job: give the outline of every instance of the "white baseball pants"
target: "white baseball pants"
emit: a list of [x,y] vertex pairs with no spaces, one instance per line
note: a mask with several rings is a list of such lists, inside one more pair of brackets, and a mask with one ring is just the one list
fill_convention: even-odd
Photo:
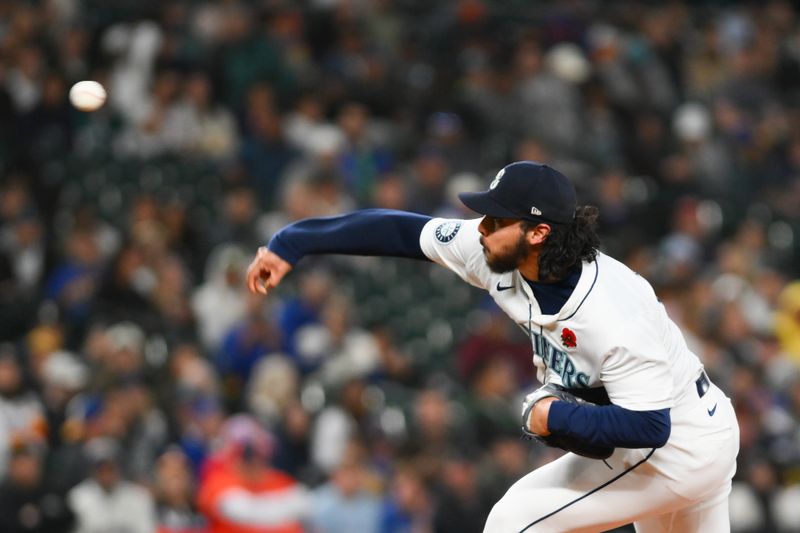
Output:
[[673,532],[721,533],[730,531],[728,501],[739,448],[739,430],[731,401],[713,383],[701,398],[692,385],[671,411],[672,430],[667,445],[658,449],[618,449],[607,461],[593,460],[570,453],[528,474],[515,483],[494,506],[487,520],[483,533],[584,532],[600,532],[633,522],[638,533]]

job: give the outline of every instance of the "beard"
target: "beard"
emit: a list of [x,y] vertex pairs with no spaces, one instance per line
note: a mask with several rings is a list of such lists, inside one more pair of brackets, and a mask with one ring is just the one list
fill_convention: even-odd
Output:
[[531,248],[525,240],[525,235],[521,234],[517,242],[511,247],[489,255],[484,247],[484,255],[487,265],[492,272],[500,274],[510,272],[518,268],[521,263],[528,258],[531,252]]

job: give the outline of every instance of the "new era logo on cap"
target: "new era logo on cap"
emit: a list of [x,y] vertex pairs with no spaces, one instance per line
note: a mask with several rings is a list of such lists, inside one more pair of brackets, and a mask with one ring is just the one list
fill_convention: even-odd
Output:
[[576,200],[574,187],[564,175],[547,165],[531,161],[521,161],[506,165],[495,177],[489,185],[489,190],[481,192],[460,193],[459,197],[466,206],[481,214],[498,218],[525,219],[554,223],[568,223],[573,220],[576,207]]

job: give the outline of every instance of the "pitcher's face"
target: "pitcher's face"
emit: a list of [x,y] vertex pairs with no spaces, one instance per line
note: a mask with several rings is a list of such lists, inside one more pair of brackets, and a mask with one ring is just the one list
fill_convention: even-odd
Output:
[[479,232],[481,233],[480,242],[483,248],[484,257],[490,269],[496,273],[503,273],[513,271],[531,254],[531,247],[527,242],[521,226],[521,219],[501,219],[485,215],[479,226]]

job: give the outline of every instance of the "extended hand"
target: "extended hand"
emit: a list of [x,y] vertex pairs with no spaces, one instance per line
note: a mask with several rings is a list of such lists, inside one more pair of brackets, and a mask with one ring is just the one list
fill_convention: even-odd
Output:
[[269,251],[266,247],[260,247],[257,252],[256,256],[249,266],[247,272],[247,286],[252,293],[258,293],[266,295],[268,290],[278,285],[284,276],[292,269],[292,265],[273,252]]

